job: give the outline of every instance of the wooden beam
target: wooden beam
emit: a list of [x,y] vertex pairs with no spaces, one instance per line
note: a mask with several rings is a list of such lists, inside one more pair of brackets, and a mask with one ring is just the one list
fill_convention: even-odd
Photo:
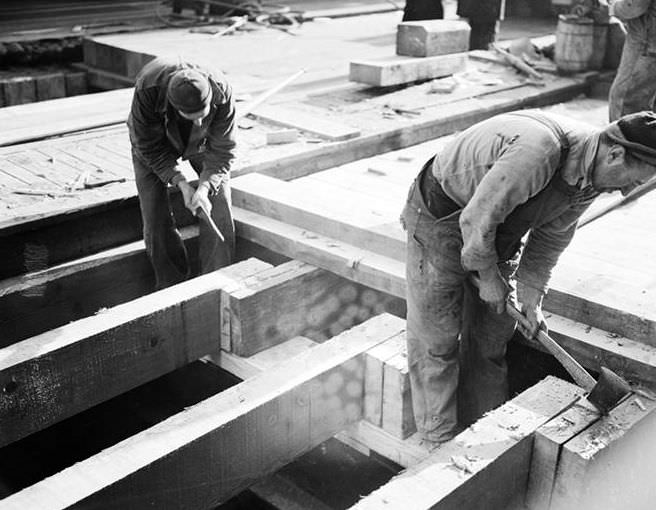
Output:
[[531,460],[526,498],[526,506],[532,510],[549,510],[551,503],[551,497],[559,461],[563,445],[599,419],[600,415],[597,409],[586,399],[581,399],[569,409],[554,418],[539,428],[535,435]]
[[238,208],[233,208],[238,235],[272,250],[317,266],[354,281],[398,297],[405,297],[405,268],[403,263],[355,246],[290,225]]
[[229,389],[159,424],[6,499],[1,503],[7,509],[115,508],[127,509],[150,507],[163,509],[206,508],[213,507],[333,435],[343,427],[360,419],[362,408],[362,352],[402,331],[405,326],[403,320],[383,314],[270,370]]
[[365,208],[346,208],[328,201],[319,200],[314,196],[300,192],[295,183],[255,173],[236,178],[231,182],[233,205],[268,217],[361,247],[401,261],[405,261],[405,233],[401,230],[400,225],[396,228],[377,229],[385,219]]
[[465,21],[455,20],[423,20],[419,21],[409,21],[400,23],[397,27],[396,50],[397,55],[416,57],[429,57],[446,54],[465,52],[469,50],[470,25]]
[[[0,281],[0,347],[5,346],[91,315],[102,309],[111,307],[141,296],[154,290],[154,275],[142,241],[138,241],[53,267]],[[190,262],[194,264],[197,251],[198,226],[192,226],[181,229],[181,234],[190,255]]]
[[433,79],[451,75],[464,70],[467,62],[467,52],[454,54],[417,58],[393,55],[389,57],[365,61],[350,61],[349,80],[379,87],[385,87],[404,84],[416,81]]
[[511,504],[523,501],[530,463],[533,434],[537,428],[568,407],[580,397],[582,389],[553,377],[549,377],[485,416],[454,439],[436,449],[429,457],[397,476],[352,507],[359,510],[372,509],[445,509],[471,510],[483,508],[491,510],[508,508]]
[[221,330],[221,347],[241,356],[249,356],[293,337],[305,334],[309,331],[320,332],[328,329],[332,323],[337,321],[342,310],[349,304],[340,298],[347,287],[353,287],[352,283],[330,272],[300,261],[291,261],[264,271],[250,278],[236,283],[234,287],[224,289],[221,298],[222,316],[224,320]]
[[342,141],[351,139],[360,136],[360,130],[332,120],[325,118],[325,111],[314,115],[309,114],[307,110],[295,109],[289,107],[278,105],[270,105],[259,107],[250,114],[255,118],[315,135],[330,141]]
[[[5,445],[180,367],[205,355],[219,351],[220,312],[220,290],[233,284],[243,270],[242,266],[236,265],[145,296],[4,348],[0,352],[0,387],[4,396],[0,401],[0,445]],[[261,262],[246,262],[246,268],[254,264],[261,269]]]
[[565,444],[560,455],[550,508],[554,510],[604,508],[629,508],[639,510],[652,508],[656,492],[656,486],[653,482],[653,473],[656,468],[656,444],[653,439],[656,432],[656,401],[633,394],[613,410]]

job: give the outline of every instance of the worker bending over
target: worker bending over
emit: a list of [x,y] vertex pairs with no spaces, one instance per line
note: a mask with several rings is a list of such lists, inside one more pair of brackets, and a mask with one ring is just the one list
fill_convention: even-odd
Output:
[[[601,130],[567,119],[536,111],[521,111],[496,116],[466,129],[425,165],[411,188],[401,219],[407,234],[407,345],[413,404],[417,428],[427,442],[445,442],[484,413],[508,399],[506,345],[515,332],[516,322],[504,313],[506,298],[517,299],[530,324],[529,338],[544,324],[541,306],[554,265],[573,237],[579,217],[600,193],[620,190],[624,195],[656,174],[656,115],[648,111],[627,116]],[[471,281],[473,273],[480,279],[478,289]]]
[[[235,148],[235,110],[231,87],[220,73],[178,59],[158,58],[145,65],[137,77],[128,124],[146,248],[155,272],[157,288],[164,288],[190,277],[190,268],[186,250],[179,233],[176,229],[169,201],[169,187],[176,187],[181,191],[185,206],[194,214],[199,213],[199,208],[209,212],[224,239],[220,239],[205,220],[199,223],[199,249],[200,271],[204,273],[229,265],[234,257],[235,234],[230,201],[229,174]],[[188,160],[198,175],[198,183],[196,189],[189,183],[177,165],[180,158]]]

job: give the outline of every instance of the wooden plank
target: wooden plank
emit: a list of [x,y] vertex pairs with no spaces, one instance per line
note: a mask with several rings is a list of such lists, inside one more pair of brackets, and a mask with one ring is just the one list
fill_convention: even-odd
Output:
[[403,263],[375,253],[355,247],[346,243],[296,227],[238,208],[233,209],[238,232],[240,236],[277,252],[315,265],[354,281],[398,297],[405,297],[405,269]]
[[653,473],[656,468],[656,445],[653,439],[656,428],[656,401],[633,394],[605,416],[564,445],[559,461],[550,508],[554,510],[600,508],[616,508],[647,509],[652,507],[656,492],[656,487],[653,483]]
[[223,348],[241,356],[249,356],[293,337],[305,334],[309,330],[321,330],[327,328],[342,305],[338,297],[344,287],[351,284],[332,273],[300,261],[291,261],[264,271],[256,276],[242,281],[234,288],[226,288],[222,294],[221,303],[224,318],[229,319],[229,324],[222,324],[221,333],[221,344]]
[[504,509],[515,502],[523,500],[529,469],[533,434],[537,428],[568,407],[581,396],[582,391],[575,386],[552,377],[549,377],[488,414],[455,438],[439,447],[428,457],[399,475],[352,507],[356,509],[422,509],[437,508],[441,510],[452,509]]
[[0,385],[4,390],[4,397],[0,401],[0,445],[5,445],[164,374],[219,349],[220,309],[220,289],[235,283],[229,267],[128,302],[4,348],[0,357]]
[[420,21],[409,21],[400,23],[397,27],[396,50],[397,55],[416,57],[429,57],[439,55],[464,52],[469,50],[470,25],[466,22],[458,20],[424,20]]
[[34,79],[31,77],[13,77],[11,78],[3,79],[0,85],[4,91],[4,98],[6,106],[19,105],[27,103],[32,103],[36,101],[36,89]]
[[355,206],[346,208],[331,201],[317,199],[318,193],[299,192],[297,183],[284,181],[264,175],[253,173],[235,179],[231,182],[233,205],[294,225],[368,249],[402,261],[405,260],[405,235],[401,230],[380,232],[372,231],[372,226],[383,224],[384,218],[366,209]]
[[320,500],[300,488],[294,483],[279,473],[276,473],[264,479],[249,487],[249,490],[255,494],[261,499],[271,505],[277,510],[331,510],[333,509]]
[[340,429],[361,418],[362,392],[348,390],[362,386],[362,353],[404,329],[404,321],[386,314],[373,319],[270,370],[229,389],[153,427],[18,493],[3,500],[2,507],[6,509],[92,507],[129,509],[150,506],[163,509],[206,508],[214,506],[333,435]]
[[88,90],[87,83],[87,76],[86,72],[82,71],[71,71],[65,73],[64,76],[65,80],[66,96],[75,96],[87,94]]
[[350,65],[349,80],[375,86],[385,87],[403,84],[421,80],[435,79],[453,74],[464,70],[467,62],[467,53],[450,54],[421,58],[415,58],[396,55],[376,60],[362,61],[351,61]]
[[324,138],[331,141],[341,141],[346,140],[360,136],[360,130],[341,123],[337,122],[318,116],[318,111],[312,114],[297,108],[292,109],[290,107],[278,105],[266,105],[258,108],[250,114],[256,118],[302,131]]
[[532,510],[549,510],[558,464],[563,445],[599,419],[600,417],[598,410],[586,399],[581,399],[570,408],[545,424],[538,429],[535,435],[531,460],[526,498],[526,506]]
[[41,74],[34,76],[37,101],[42,101],[66,97],[66,84],[64,75],[61,71],[55,73]]
[[407,353],[404,342],[402,351],[385,362],[383,376],[382,429],[401,439],[405,439],[417,431],[413,412],[409,374],[408,369]]

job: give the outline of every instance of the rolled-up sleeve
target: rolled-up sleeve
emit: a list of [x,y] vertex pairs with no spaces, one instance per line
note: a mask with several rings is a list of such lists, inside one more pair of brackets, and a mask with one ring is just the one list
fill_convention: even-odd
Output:
[[180,172],[176,170],[177,155],[166,135],[163,113],[157,111],[157,99],[159,91],[156,87],[141,89],[136,89],[133,98],[130,115],[128,122],[130,141],[138,156],[164,183],[169,183],[174,176]]
[[230,85],[224,84],[224,102],[218,106],[218,110],[208,131],[207,150],[203,163],[203,167],[200,176],[200,182],[208,182],[213,189],[218,188],[224,175],[228,174],[235,156],[236,139],[235,128],[235,106]]
[[554,143],[552,148],[547,149],[531,144],[513,143],[508,146],[481,180],[472,198],[462,211],[460,219],[460,225],[463,237],[462,263],[466,270],[476,271],[488,268],[499,261],[495,245],[497,228],[514,209],[542,190],[555,173],[561,151]]

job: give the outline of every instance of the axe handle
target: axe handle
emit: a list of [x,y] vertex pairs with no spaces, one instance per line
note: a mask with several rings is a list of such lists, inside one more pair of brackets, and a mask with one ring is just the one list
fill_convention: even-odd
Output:
[[[544,347],[557,359],[570,375],[577,384],[588,392],[596,385],[596,381],[583,366],[582,366],[563,348],[544,331],[540,329],[536,335],[538,341]],[[526,329],[530,329],[530,324],[524,314],[509,300],[507,300],[505,306],[507,314],[522,325]],[[476,287],[480,289],[480,279],[473,274],[469,277]]]
[[[537,339],[561,364],[567,371],[577,384],[588,392],[596,385],[596,381],[583,366],[582,366],[562,347],[543,330],[538,330],[536,335]],[[529,323],[525,316],[515,305],[508,301],[506,304],[506,311],[512,318],[521,323],[524,327],[528,329]]]
[[210,215],[206,209],[200,206],[198,210],[200,215],[206,222],[210,227],[217,237],[221,242],[225,242],[225,238]]

